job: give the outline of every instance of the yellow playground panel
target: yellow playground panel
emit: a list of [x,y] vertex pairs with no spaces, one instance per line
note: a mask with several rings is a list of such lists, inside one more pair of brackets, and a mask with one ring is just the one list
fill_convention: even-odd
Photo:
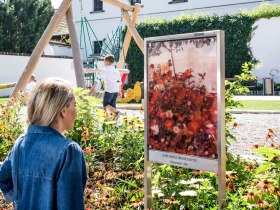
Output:
[[139,81],[137,82],[136,82],[133,89],[131,88],[127,89],[125,94],[125,98],[123,98],[116,101],[119,103],[128,103],[134,100],[136,102],[140,102],[142,95],[141,87],[141,83]]
[[15,83],[0,84],[0,89],[5,89],[9,88],[14,87],[16,86],[17,82],[13,82]]

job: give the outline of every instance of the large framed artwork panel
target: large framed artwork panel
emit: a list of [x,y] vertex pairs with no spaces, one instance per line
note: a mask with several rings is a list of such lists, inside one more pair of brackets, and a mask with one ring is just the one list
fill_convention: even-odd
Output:
[[[145,169],[146,179],[150,177],[149,173],[151,169],[151,162],[155,162],[193,169],[219,173],[219,178],[224,179],[225,169],[225,123],[224,117],[225,113],[224,94],[224,31],[209,31],[207,32],[184,34],[149,38],[145,39]],[[221,184],[219,188],[225,188]]]

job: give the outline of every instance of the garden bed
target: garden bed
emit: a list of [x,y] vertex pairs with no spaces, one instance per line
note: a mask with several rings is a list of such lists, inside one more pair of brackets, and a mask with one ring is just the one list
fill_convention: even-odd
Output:
[[[144,209],[144,187],[143,183],[144,161],[144,135],[143,120],[136,118],[124,117],[122,121],[117,123],[103,116],[103,111],[95,108],[96,103],[94,98],[87,96],[87,91],[77,90],[77,100],[78,117],[75,123],[75,128],[67,134],[67,137],[79,143],[83,150],[87,162],[88,180],[85,192],[85,206],[87,210],[96,209]],[[228,209],[280,209],[280,180],[279,175],[280,153],[275,144],[274,148],[256,147],[255,152],[264,156],[262,164],[248,161],[227,153],[228,158],[227,165],[227,197]],[[154,209],[166,209],[170,210],[185,209],[217,209],[217,174],[158,164],[153,164],[153,203]],[[11,107],[7,113],[0,109],[0,128],[8,132],[0,132],[0,142],[1,148],[0,161],[4,159],[11,148],[15,139],[23,130],[24,125],[20,122],[19,113],[20,106],[15,108]],[[230,129],[239,126],[227,112],[227,141],[231,142],[236,140]],[[229,95],[226,100],[228,106],[232,107],[236,105]],[[0,209],[13,209],[4,204],[0,198]],[[276,138],[273,132],[269,131],[267,138]]]

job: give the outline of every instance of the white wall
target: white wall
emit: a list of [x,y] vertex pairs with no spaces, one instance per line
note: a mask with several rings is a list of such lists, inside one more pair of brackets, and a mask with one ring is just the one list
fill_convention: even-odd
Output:
[[[37,80],[49,77],[59,77],[67,80],[71,82],[75,88],[76,85],[75,74],[74,72],[73,61],[72,59],[50,58],[42,57],[36,69],[35,73]],[[30,57],[23,56],[0,55],[0,84],[15,82],[19,79]],[[7,89],[0,89],[0,97],[11,95],[13,88]]]
[[270,72],[275,74],[274,80],[280,83],[280,74],[276,71],[280,72],[280,44],[279,40],[280,28],[280,17],[276,18],[268,19],[263,19],[259,20],[256,24],[257,28],[253,37],[250,44],[252,48],[252,52],[256,59],[260,60],[262,64],[260,68],[254,71],[254,74],[261,80],[266,77],[271,78]]
[[59,56],[65,56],[72,57],[72,51],[71,46],[70,46],[55,44],[49,43],[51,44],[48,44],[44,51],[44,55]]

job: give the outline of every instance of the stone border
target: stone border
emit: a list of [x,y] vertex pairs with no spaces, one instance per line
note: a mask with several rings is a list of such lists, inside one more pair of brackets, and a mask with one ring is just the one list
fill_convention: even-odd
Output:
[[280,114],[280,110],[229,110],[230,113],[235,114]]
[[[118,106],[117,104],[117,109],[121,109],[134,110],[141,110],[141,105],[137,106],[139,105],[135,106],[130,106],[132,105],[124,106]],[[103,109],[103,106],[101,105],[97,105],[96,108]]]

